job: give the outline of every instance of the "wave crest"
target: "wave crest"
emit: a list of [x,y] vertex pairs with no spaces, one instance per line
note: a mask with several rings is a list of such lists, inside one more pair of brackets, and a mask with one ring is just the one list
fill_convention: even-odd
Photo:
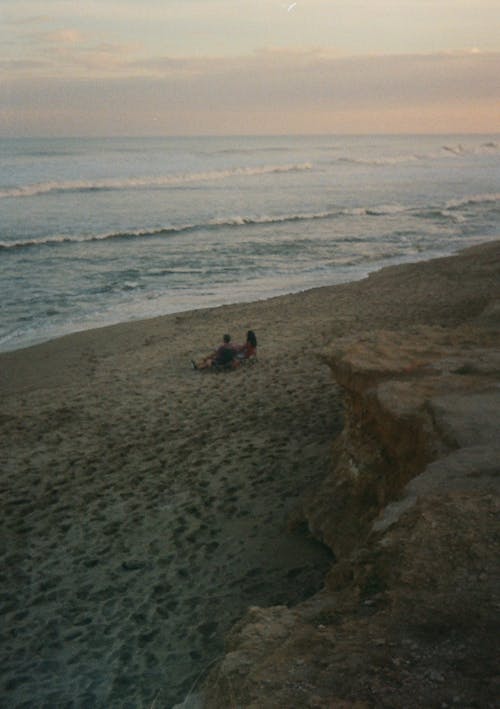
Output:
[[312,163],[301,163],[303,164],[275,165],[255,167],[241,167],[223,170],[173,175],[130,178],[111,178],[96,180],[60,181],[51,181],[0,190],[0,198],[16,198],[29,197],[57,192],[81,192],[164,187],[186,184],[194,182],[204,182],[225,179],[235,177],[249,177],[273,174],[305,171],[312,169]]
[[494,141],[490,141],[482,143],[478,146],[465,146],[460,143],[456,145],[443,145],[442,150],[456,156],[473,155],[482,155],[494,153],[500,150],[500,144]]
[[459,210],[469,206],[491,205],[500,201],[500,193],[470,195],[463,198],[449,201],[444,205],[413,206],[400,204],[385,204],[366,207],[336,208],[320,212],[254,216],[229,216],[204,222],[162,226],[157,228],[144,228],[126,231],[97,234],[77,235],[54,235],[39,239],[12,242],[0,241],[0,250],[28,248],[32,247],[53,246],[65,243],[95,242],[116,239],[122,240],[163,236],[164,237],[173,236],[187,232],[206,231],[239,227],[251,227],[257,225],[275,224],[333,219],[341,217],[370,217],[393,216],[405,213],[421,218],[450,218],[456,221],[464,221]]
[[329,161],[333,164],[339,164],[356,165],[372,167],[396,166],[401,164],[405,164],[419,162],[424,162],[430,160],[439,160],[447,156],[450,158],[467,156],[482,155],[490,155],[500,150],[500,144],[494,141],[491,141],[482,143],[478,146],[465,146],[461,144],[451,145],[443,145],[435,151],[426,153],[402,154],[393,156],[365,157],[338,156]]
[[500,201],[500,193],[486,193],[483,194],[468,196],[461,199],[451,200],[446,203],[445,209],[450,210],[455,209],[459,209],[466,206],[493,203]]
[[145,237],[166,236],[196,231],[220,229],[242,226],[247,226],[322,219],[335,217],[345,212],[341,210],[336,211],[315,213],[252,217],[246,216],[236,216],[210,220],[204,223],[194,224],[187,224],[176,226],[167,226],[156,228],[146,228],[121,232],[106,233],[95,235],[81,235],[77,236],[63,235],[50,236],[46,238],[12,242],[0,242],[0,249],[15,249],[55,245],[66,243],[77,243],[92,242],[116,239],[122,240]]

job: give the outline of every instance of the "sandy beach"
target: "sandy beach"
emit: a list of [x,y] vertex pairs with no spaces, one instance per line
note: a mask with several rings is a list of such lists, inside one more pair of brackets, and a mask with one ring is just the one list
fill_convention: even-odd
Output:
[[[321,480],[331,464],[331,444],[342,427],[341,400],[328,368],[320,356],[340,337],[386,327],[395,330],[421,325],[456,325],[480,312],[498,289],[499,240],[476,247],[453,257],[384,269],[361,281],[261,301],[189,312],[79,333],[27,349],[0,354],[0,489],[2,509],[1,602],[3,615],[0,706],[13,707],[170,707],[181,701],[223,651],[224,634],[250,605],[295,604],[317,591],[334,560],[329,550],[300,529],[290,530],[287,521],[305,490]],[[227,331],[239,343],[251,328],[258,336],[258,362],[229,373],[195,372],[189,362],[209,352]]]

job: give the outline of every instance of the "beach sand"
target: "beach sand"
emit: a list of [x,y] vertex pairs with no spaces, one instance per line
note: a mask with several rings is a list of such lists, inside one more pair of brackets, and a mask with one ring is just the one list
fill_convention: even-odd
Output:
[[[478,315],[497,289],[500,242],[491,242],[454,257],[384,269],[358,282],[250,303],[189,312],[74,334],[42,345],[0,355],[0,491],[2,507],[1,574],[2,635],[0,705],[11,707],[146,707],[169,707],[182,699],[223,651],[224,634],[249,605],[294,604],[316,592],[333,560],[330,551],[301,530],[290,531],[286,522],[303,492],[321,480],[331,464],[331,444],[342,425],[341,399],[328,368],[319,357],[338,337],[380,328],[400,329],[419,324],[453,325]],[[189,362],[210,351],[227,331],[239,342],[251,328],[259,339],[258,362],[227,373],[195,372]]]

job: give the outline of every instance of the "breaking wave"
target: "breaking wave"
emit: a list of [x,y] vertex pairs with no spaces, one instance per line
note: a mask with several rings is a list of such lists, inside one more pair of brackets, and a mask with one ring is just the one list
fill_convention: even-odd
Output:
[[149,229],[143,229],[94,235],[81,235],[77,236],[67,235],[57,235],[39,239],[11,242],[0,242],[0,249],[24,248],[65,243],[73,243],[92,242],[115,239],[128,239],[144,237],[166,236],[180,234],[186,232],[221,229],[234,227],[258,225],[325,219],[334,217],[346,213],[341,210],[336,211],[305,214],[296,214],[272,216],[251,217],[239,216],[211,220],[204,223],[162,227]]
[[465,206],[493,203],[500,201],[500,193],[488,193],[484,194],[470,196],[460,199],[448,201],[445,208],[449,210],[454,209],[459,209]]
[[125,240],[139,238],[175,236],[187,232],[208,231],[241,227],[251,227],[256,225],[277,224],[335,219],[341,217],[388,217],[406,214],[422,219],[446,218],[458,222],[466,220],[459,210],[468,207],[497,204],[500,200],[500,192],[467,196],[461,199],[451,200],[444,205],[422,206],[413,206],[398,204],[385,204],[366,207],[340,208],[313,213],[299,213],[267,216],[231,216],[199,223],[165,226],[99,234],[67,235],[55,235],[37,239],[9,242],[0,240],[0,250],[47,246],[68,243],[96,242],[108,240]]
[[371,166],[377,167],[382,166],[391,166],[416,161],[420,159],[417,155],[403,155],[402,156],[392,157],[372,158],[374,159],[366,158],[353,158],[344,156],[336,158],[332,161],[333,163],[350,165]]
[[411,153],[392,156],[383,156],[375,158],[365,157],[338,156],[327,162],[334,164],[356,165],[377,167],[392,166],[403,164],[424,162],[430,160],[438,160],[444,157],[455,158],[455,157],[489,155],[500,151],[500,143],[493,141],[489,141],[476,146],[465,146],[461,144],[451,145],[444,145],[435,151],[424,153]]
[[111,178],[96,180],[51,181],[0,190],[0,198],[17,197],[29,197],[57,192],[83,192],[164,187],[200,182],[219,180],[235,177],[250,177],[271,174],[307,171],[312,169],[312,163],[304,163],[288,165],[275,165],[256,167],[243,167],[221,170],[173,175],[130,178]]
[[471,155],[482,155],[496,152],[500,150],[500,144],[494,141],[487,141],[478,146],[465,146],[460,143],[456,145],[446,145],[442,146],[442,150],[456,156]]

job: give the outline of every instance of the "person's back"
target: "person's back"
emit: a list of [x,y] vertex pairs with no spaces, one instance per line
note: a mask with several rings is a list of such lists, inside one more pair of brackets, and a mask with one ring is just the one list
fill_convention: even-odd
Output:
[[215,364],[220,366],[224,366],[230,364],[236,356],[236,352],[233,346],[232,347],[229,343],[225,343],[218,348],[215,359]]
[[221,346],[217,349],[213,363],[215,365],[221,367],[226,367],[230,365],[233,361],[236,356],[236,350],[235,346],[231,342],[231,338],[229,334],[225,334],[223,338],[223,342]]
[[231,343],[231,339],[230,335],[226,334],[223,337],[223,342],[216,351],[208,355],[199,362],[197,363],[191,360],[192,365],[194,369],[204,370],[214,366],[229,366],[236,356],[236,348]]

